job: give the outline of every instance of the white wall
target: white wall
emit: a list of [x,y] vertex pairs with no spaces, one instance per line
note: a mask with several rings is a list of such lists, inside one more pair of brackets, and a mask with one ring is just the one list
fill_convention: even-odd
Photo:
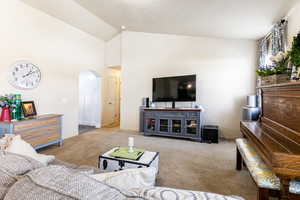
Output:
[[105,50],[105,66],[110,67],[120,66],[121,64],[121,34],[119,34],[112,39],[107,42],[106,41]]
[[138,130],[139,116],[139,109],[142,97],[151,97],[152,93],[152,78],[156,77],[191,74],[197,74],[197,103],[202,105],[206,110],[206,116],[205,123],[219,125],[222,133],[225,137],[230,138],[240,136],[239,126],[239,122],[241,118],[241,109],[245,102],[246,95],[255,93],[255,73],[257,57],[257,46],[255,41],[245,40],[229,40],[199,37],[192,37],[171,35],[130,32],[124,32],[122,36],[122,66],[121,129],[127,129]]
[[[94,126],[100,129],[101,125],[101,115],[102,111],[101,106],[102,108],[101,97],[101,79],[98,74],[95,74],[95,72],[89,71],[84,71],[80,73],[79,86],[79,115],[80,121],[78,122],[82,125],[85,125]],[[101,109],[96,109],[99,108]]]
[[[89,35],[81,31],[39,11],[30,7],[18,0],[1,1],[0,14],[0,22],[1,26],[0,37],[0,87],[0,94],[11,93],[18,93],[22,94],[24,100],[34,100],[36,103],[38,114],[53,113],[64,114],[63,133],[64,138],[70,137],[78,134],[79,114],[78,86],[79,72],[86,69],[96,70],[99,73],[104,66],[104,42]],[[39,66],[42,72],[42,81],[40,85],[37,89],[26,91],[18,90],[9,85],[8,80],[8,71],[11,64],[19,60],[28,60]]]
[[293,9],[290,16],[289,15],[288,22],[288,33],[289,43],[291,44],[293,40],[293,37],[297,35],[299,33],[300,29],[300,1]]

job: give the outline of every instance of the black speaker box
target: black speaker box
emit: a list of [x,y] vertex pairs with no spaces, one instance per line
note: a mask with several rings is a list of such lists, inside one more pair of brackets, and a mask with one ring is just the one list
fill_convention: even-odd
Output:
[[203,133],[202,138],[203,142],[210,143],[218,143],[219,139],[219,128],[218,126],[210,125],[205,125],[203,128]]
[[147,96],[146,101],[146,107],[149,108],[150,106],[150,100]]

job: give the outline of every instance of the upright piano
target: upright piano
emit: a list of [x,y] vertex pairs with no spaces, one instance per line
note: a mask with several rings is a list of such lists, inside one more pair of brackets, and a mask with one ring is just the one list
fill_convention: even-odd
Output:
[[[272,85],[259,88],[261,90],[262,108],[262,114],[258,122],[241,122],[241,131],[245,137],[249,140],[250,144],[254,147],[265,162],[274,172],[280,179],[281,183],[281,188],[280,195],[282,200],[291,199],[295,199],[289,192],[289,185],[291,180],[295,180],[300,181],[300,82],[290,82],[288,83]],[[299,195],[296,199],[300,199]]]

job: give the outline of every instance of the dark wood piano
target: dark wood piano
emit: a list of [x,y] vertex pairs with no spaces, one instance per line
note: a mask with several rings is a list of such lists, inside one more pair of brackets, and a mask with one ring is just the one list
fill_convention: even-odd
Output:
[[282,200],[291,199],[300,199],[299,195],[296,196],[289,193],[289,184],[291,180],[300,180],[300,82],[291,82],[289,83],[273,85],[259,88],[262,94],[262,114],[259,122],[241,122],[241,131],[245,137],[249,140],[251,145],[255,148],[268,166],[274,171],[281,181],[281,188],[280,195]]

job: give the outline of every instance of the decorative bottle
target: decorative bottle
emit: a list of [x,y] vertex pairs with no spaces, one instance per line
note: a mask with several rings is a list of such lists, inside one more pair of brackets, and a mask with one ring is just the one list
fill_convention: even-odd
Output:
[[14,108],[13,106],[11,113],[13,121],[14,120],[20,120],[22,119],[22,115],[21,100],[21,95],[19,94],[15,94],[14,97]]

